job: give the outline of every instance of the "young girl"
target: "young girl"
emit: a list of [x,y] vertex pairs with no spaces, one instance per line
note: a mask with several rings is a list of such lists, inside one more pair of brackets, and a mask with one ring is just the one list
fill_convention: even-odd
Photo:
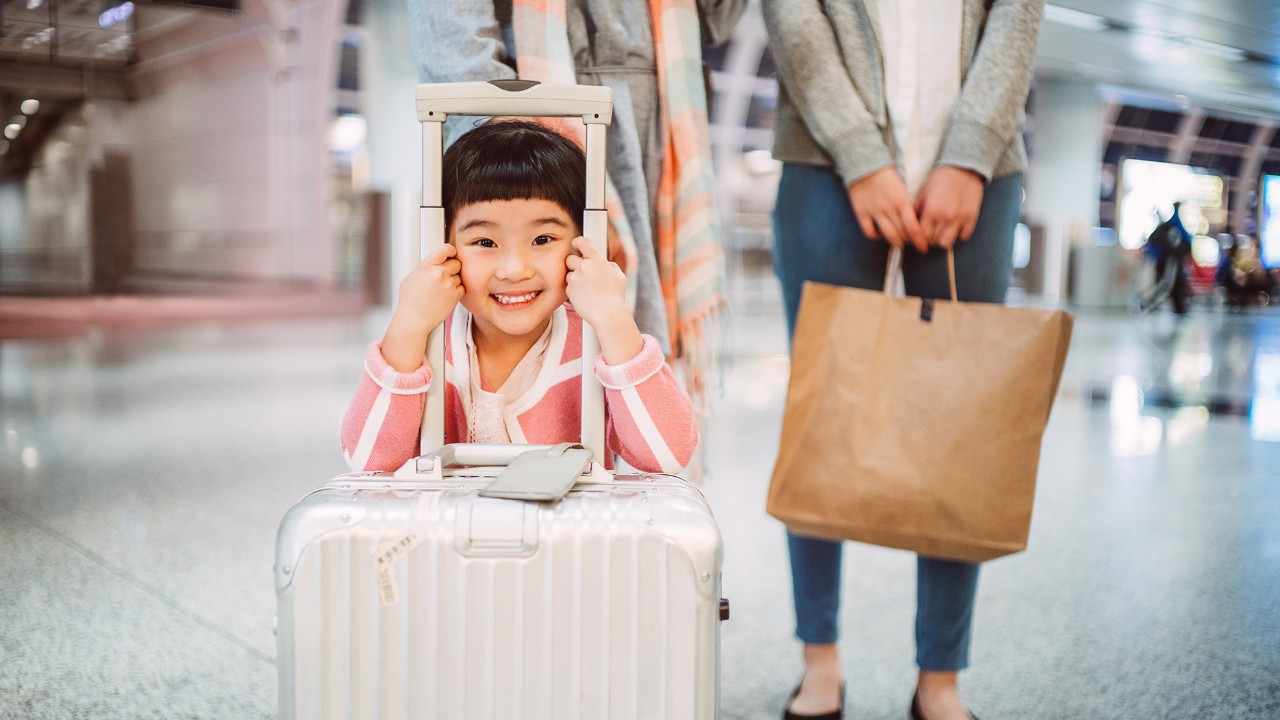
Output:
[[435,448],[418,448],[426,393],[436,371],[423,360],[430,330],[446,321],[446,443],[467,442],[552,444],[579,440],[583,320],[594,328],[602,351],[592,368],[605,388],[607,446],[639,471],[672,473],[687,465],[698,440],[690,400],[675,379],[653,337],[641,334],[625,302],[626,282],[622,272],[581,235],[580,221],[585,203],[585,159],[580,149],[569,139],[532,122],[504,121],[479,126],[456,141],[443,157],[444,200],[448,243],[429,254],[401,283],[399,299],[383,339],[368,348],[363,374],[342,425],[343,454],[354,470],[395,470],[411,458]]

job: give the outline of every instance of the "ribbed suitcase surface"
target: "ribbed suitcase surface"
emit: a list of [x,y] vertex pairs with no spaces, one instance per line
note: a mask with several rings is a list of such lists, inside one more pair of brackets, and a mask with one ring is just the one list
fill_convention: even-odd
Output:
[[475,491],[489,480],[408,483],[356,473],[323,486],[295,506],[281,524],[276,568],[281,717],[476,720],[675,720],[717,717],[721,544],[719,533],[702,494],[680,478],[657,475],[620,476],[610,483],[582,484],[556,504],[482,498]]

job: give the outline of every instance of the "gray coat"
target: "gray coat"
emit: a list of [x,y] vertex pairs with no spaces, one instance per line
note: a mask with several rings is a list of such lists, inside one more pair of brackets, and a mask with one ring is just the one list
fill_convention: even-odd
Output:
[[[652,232],[660,158],[657,153],[660,124],[655,55],[647,0],[566,0],[567,31],[579,83],[612,87],[615,107],[607,143],[607,170],[624,206],[637,246],[639,267],[632,270],[637,282],[636,321],[642,331],[657,338],[665,354],[670,352],[666,316],[658,276]],[[457,82],[515,78],[515,47],[512,23],[512,0],[407,0],[412,44],[420,82]],[[704,42],[719,44],[729,37],[748,0],[697,0]],[[455,118],[447,123],[450,140],[485,119]]]
[[[834,167],[846,184],[885,166],[895,165],[897,155],[885,97],[882,53],[878,36],[876,0],[762,0],[765,22],[779,71],[779,91],[773,156],[782,161]],[[1021,129],[1044,0],[964,0],[961,46],[962,86],[937,163],[971,169],[988,180],[1020,172],[1027,164]]]

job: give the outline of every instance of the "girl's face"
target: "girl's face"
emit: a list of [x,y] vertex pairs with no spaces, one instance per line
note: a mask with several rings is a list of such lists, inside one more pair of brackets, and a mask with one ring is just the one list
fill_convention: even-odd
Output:
[[571,242],[579,233],[576,223],[561,206],[548,200],[528,199],[481,202],[465,205],[456,212],[449,239],[456,246],[464,292],[461,304],[472,314],[476,334],[490,340],[521,340],[532,344],[544,330],[552,312],[566,301],[566,260],[572,251]]

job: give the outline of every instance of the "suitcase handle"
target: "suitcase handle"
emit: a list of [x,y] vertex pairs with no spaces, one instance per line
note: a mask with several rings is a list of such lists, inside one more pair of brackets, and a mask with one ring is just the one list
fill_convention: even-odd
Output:
[[425,465],[429,466],[439,459],[441,467],[466,466],[508,466],[520,453],[536,450],[548,450],[555,446],[548,444],[469,443],[446,444],[435,451],[419,457],[419,466]]
[[[393,474],[394,478],[400,480],[416,479],[443,480],[445,467],[507,467],[520,455],[533,451],[547,451],[561,446],[545,444],[472,443],[445,444],[432,452],[410,459]],[[579,481],[610,481],[611,475],[599,462],[592,462]]]
[[612,113],[612,94],[610,89],[602,86],[546,84],[528,80],[494,80],[486,82],[423,84],[417,86],[416,101],[419,122],[443,121],[449,114],[475,116],[563,117],[581,117],[585,124],[610,125]]
[[[605,174],[606,132],[612,117],[612,89],[602,86],[544,84],[517,79],[488,82],[425,84],[417,85],[417,112],[422,127],[423,179],[420,218],[420,257],[424,257],[445,242],[445,233],[441,169],[443,150],[443,126],[448,114],[475,115],[582,117],[585,126],[586,202],[582,225],[584,236],[590,239],[602,255],[607,255],[607,213],[605,209]],[[602,465],[608,454],[605,432],[604,390],[589,365],[599,353],[599,344],[593,328],[584,321],[582,341],[581,442],[592,453],[596,463]],[[444,383],[433,383],[428,387],[419,447],[438,448],[444,444]],[[429,333],[426,357],[432,368],[444,368],[444,324]]]

